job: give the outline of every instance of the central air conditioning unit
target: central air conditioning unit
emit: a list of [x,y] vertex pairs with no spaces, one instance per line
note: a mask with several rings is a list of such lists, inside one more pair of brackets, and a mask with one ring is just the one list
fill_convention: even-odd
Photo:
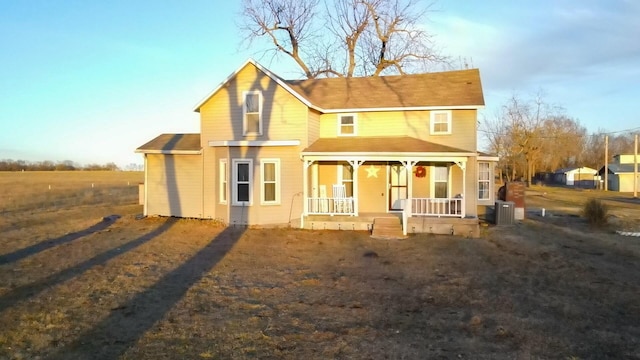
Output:
[[495,225],[514,225],[515,202],[511,202],[499,200],[495,202]]

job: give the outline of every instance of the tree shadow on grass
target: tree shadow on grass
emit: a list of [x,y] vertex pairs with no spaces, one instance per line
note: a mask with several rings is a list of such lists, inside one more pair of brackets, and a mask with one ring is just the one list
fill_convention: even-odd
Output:
[[168,218],[164,223],[154,230],[129,242],[104,252],[76,265],[50,275],[42,279],[32,283],[18,287],[0,297],[0,311],[2,311],[45,290],[46,289],[76,277],[94,266],[100,265],[153,239],[168,230],[178,219],[172,218]]
[[110,315],[91,329],[81,335],[74,341],[52,355],[51,359],[90,359],[116,359],[120,357],[142,337],[154,324],[162,319],[184,296],[190,288],[219,263],[234,246],[243,234],[244,230],[227,227],[208,244],[183,264],[166,275],[153,285],[143,292],[139,293],[124,304],[113,309]]
[[103,230],[113,224],[119,216],[112,216],[107,217],[86,229],[68,234],[54,239],[50,239],[4,255],[0,255],[0,265],[1,265],[17,261],[56,246],[71,242],[83,237]]

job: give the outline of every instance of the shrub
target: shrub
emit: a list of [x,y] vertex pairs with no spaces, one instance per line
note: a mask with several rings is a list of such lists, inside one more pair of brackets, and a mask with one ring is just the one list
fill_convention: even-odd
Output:
[[583,216],[585,217],[589,224],[596,226],[604,226],[607,222],[607,217],[608,209],[607,205],[598,199],[593,198],[588,200],[585,204],[583,208]]

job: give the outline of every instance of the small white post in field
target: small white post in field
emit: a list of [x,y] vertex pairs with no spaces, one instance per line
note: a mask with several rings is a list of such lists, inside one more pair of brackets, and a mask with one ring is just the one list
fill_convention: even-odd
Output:
[[545,208],[542,208],[541,212],[541,216],[544,217],[545,217],[545,212],[546,212]]
[[51,185],[48,185],[48,189],[51,190]]
[[94,188],[94,183],[92,183],[92,188]]

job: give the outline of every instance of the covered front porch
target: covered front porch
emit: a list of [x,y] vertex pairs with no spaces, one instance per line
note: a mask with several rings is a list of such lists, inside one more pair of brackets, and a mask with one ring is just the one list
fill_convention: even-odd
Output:
[[[477,225],[475,202],[467,203],[467,195],[474,186],[467,173],[469,164],[476,154],[408,137],[402,151],[383,151],[369,152],[359,151],[355,148],[350,151],[314,151],[313,145],[302,154],[303,168],[303,228],[317,228],[320,218],[324,228],[327,223],[338,223],[341,228],[353,228],[366,231],[362,223],[371,224],[367,219],[372,214],[401,217],[404,232],[428,232],[423,225],[417,226],[411,218],[428,218],[441,219],[438,224],[451,224],[456,219],[474,218]],[[446,233],[452,233],[450,225]],[[364,222],[357,219],[364,216]],[[307,227],[304,223],[313,224]]]

